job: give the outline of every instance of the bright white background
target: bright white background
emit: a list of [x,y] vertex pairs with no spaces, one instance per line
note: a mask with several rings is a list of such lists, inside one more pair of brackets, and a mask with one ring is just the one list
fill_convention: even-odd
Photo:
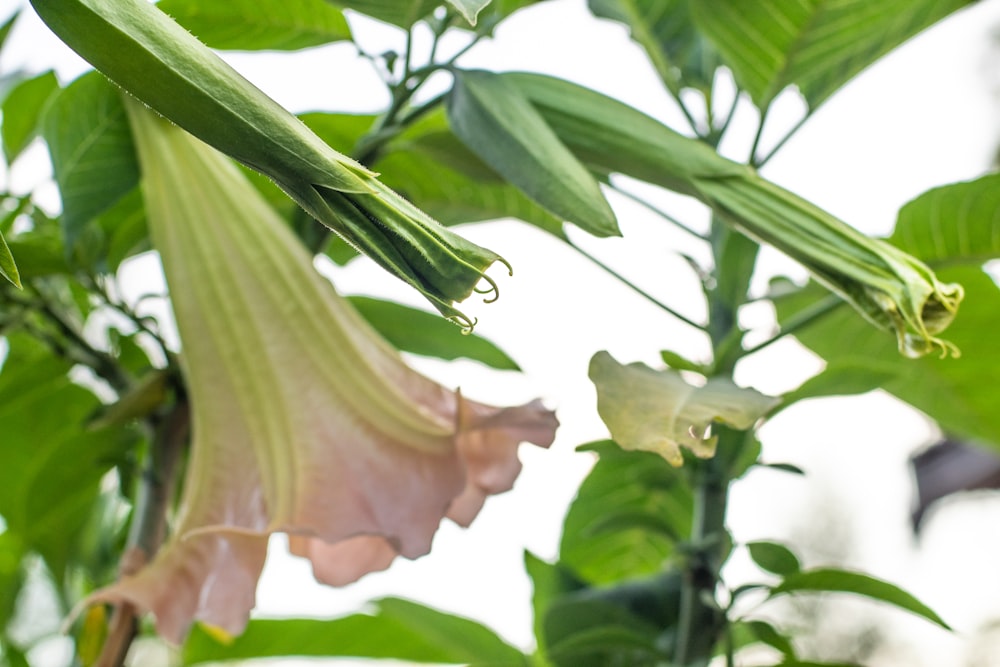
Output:
[[[470,303],[469,311],[480,318],[477,332],[498,342],[523,366],[524,376],[487,370],[473,363],[414,362],[427,373],[477,399],[502,404],[543,396],[564,424],[551,450],[521,449],[525,468],[514,492],[490,500],[471,530],[443,524],[430,557],[401,563],[343,590],[316,586],[306,565],[283,554],[283,540],[277,537],[258,592],[259,616],[330,616],[357,611],[367,600],[387,595],[409,597],[481,620],[518,645],[531,645],[530,586],[521,566],[524,548],[548,560],[556,555],[562,516],[592,459],[573,452],[576,445],[606,436],[586,373],[590,355],[605,348],[623,362],[657,363],[660,348],[703,357],[709,348],[698,336],[542,233],[510,221],[462,228],[467,237],[502,254],[516,268],[513,279],[499,275],[502,299],[488,306]],[[879,665],[1000,666],[1000,649],[984,649],[984,624],[1000,618],[999,501],[953,502],[930,516],[922,539],[917,543],[907,527],[912,492],[905,459],[935,438],[925,419],[886,395],[806,402],[787,411],[762,430],[765,460],[793,462],[809,472],[805,479],[765,470],[753,472],[733,490],[730,519],[737,541],[767,538],[800,540],[807,564],[835,558],[897,583],[919,596],[959,630],[953,636],[920,621],[870,605],[851,605],[824,620],[832,629],[870,618],[887,623],[892,634]],[[765,171],[766,175],[872,235],[889,233],[899,206],[930,187],[978,176],[988,168],[997,144],[998,57],[992,35],[1000,26],[1000,1],[988,0],[954,16],[884,59],[831,99]],[[602,90],[680,128],[680,117],[622,27],[590,18],[583,0],[555,0],[521,12],[460,62],[463,66],[547,71]],[[226,54],[226,58],[260,87],[293,110],[374,111],[387,99],[369,65],[343,44],[288,55]],[[613,197],[625,238],[598,242],[579,232],[572,237],[666,302],[697,320],[704,316],[696,283],[678,251],[705,257],[703,248],[627,201]],[[20,21],[0,66],[6,72],[21,65],[37,71],[56,65],[64,82],[86,68],[31,15]],[[821,362],[792,342],[778,344],[739,367],[737,381],[774,394],[788,390],[819,369]],[[420,306],[420,298],[373,267],[359,262],[345,270],[324,266],[342,292],[386,295]],[[355,17],[352,23],[369,53],[403,46],[399,31]],[[740,160],[747,154],[754,111],[744,105],[724,150]],[[147,260],[123,271],[123,280],[134,295],[146,291],[161,279]],[[695,225],[704,225],[704,213],[680,198],[643,191]],[[757,284],[777,272],[803,277],[798,266],[765,250]],[[796,121],[802,107],[794,95],[787,95],[771,123],[777,130]],[[29,188],[46,171],[44,151],[33,153],[27,179],[11,181],[14,188]],[[744,556],[736,556],[726,572],[734,585],[756,575]],[[768,330],[770,313],[748,311],[748,322]],[[0,0],[0,18],[22,3]]]

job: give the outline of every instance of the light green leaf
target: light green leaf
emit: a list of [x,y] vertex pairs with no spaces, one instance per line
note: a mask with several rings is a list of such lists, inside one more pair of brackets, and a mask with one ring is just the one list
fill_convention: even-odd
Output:
[[676,93],[686,86],[705,91],[711,90],[715,70],[722,63],[714,48],[692,22],[689,0],[588,0],[589,9],[597,16],[620,22],[628,28],[631,38],[643,49],[660,78],[669,89]]
[[447,2],[461,14],[470,25],[475,26],[477,22],[477,18],[479,14],[486,6],[490,4],[491,0],[447,0]]
[[252,620],[243,634],[225,645],[201,628],[195,628],[184,647],[184,664],[188,665],[269,657],[301,656],[306,657],[328,657],[341,656],[405,660],[413,663],[456,664],[514,667],[527,664],[525,656],[481,624],[400,599],[388,598],[374,602],[375,614],[357,614],[333,620],[290,619],[286,620]]
[[501,370],[519,370],[517,364],[496,345],[474,333],[463,334],[459,327],[437,315],[389,301],[367,297],[354,296],[348,298],[362,316],[386,339],[399,350],[448,360],[467,358]]
[[759,541],[746,544],[752,560],[764,570],[778,575],[785,576],[801,571],[801,565],[796,555],[785,546],[777,543],[765,541]]
[[10,249],[4,238],[2,233],[0,233],[0,275],[16,287],[21,288],[20,276],[19,272]]
[[771,589],[770,597],[791,593],[812,592],[839,592],[856,594],[892,605],[920,616],[946,629],[951,629],[936,613],[913,596],[895,585],[868,575],[856,572],[830,568],[822,568],[799,572],[786,576],[780,584]]
[[91,72],[77,79],[54,98],[43,119],[43,135],[48,145],[63,206],[62,222],[69,244],[73,244],[91,220],[111,207],[138,184],[139,169],[119,90],[100,74]]
[[441,3],[437,0],[331,0],[335,4],[367,15],[377,19],[404,29],[408,29],[419,20],[426,17]]
[[895,229],[889,240],[902,250],[914,254],[933,267],[961,264],[980,265],[988,260],[1000,257],[1000,174],[992,174],[971,181],[938,187],[924,193],[901,208]]
[[[670,535],[690,535],[693,494],[684,477],[660,457],[652,453],[624,451],[613,442],[607,441],[585,447],[599,454],[600,458],[581,485],[564,521],[560,550],[560,564],[568,567],[585,580],[596,585],[611,584],[622,579],[654,574],[662,570],[663,564],[674,550],[674,540]],[[641,522],[615,522],[614,517],[654,516],[671,527],[665,530],[660,525],[654,533],[645,529]]]
[[591,360],[589,375],[597,388],[599,413],[617,443],[625,449],[655,452],[677,467],[683,463],[680,447],[688,448],[697,457],[708,458],[714,454],[717,437],[710,432],[712,424],[718,422],[739,429],[748,429],[777,404],[778,400],[753,390],[738,387],[731,380],[720,377],[710,378],[703,387],[689,385],[678,373],[670,370],[656,371],[640,363],[621,365],[606,352],[598,352]]
[[296,50],[351,39],[350,29],[341,11],[324,0],[160,0],[158,7],[212,48],[226,50]]
[[713,42],[741,86],[762,109],[789,84],[797,86],[810,106],[815,108],[859,72],[911,37],[962,7],[970,4],[972,0],[880,0],[876,2],[858,2],[854,0],[761,0],[753,2],[742,0],[701,0],[690,3],[695,22]]
[[565,219],[598,236],[620,235],[614,214],[604,197],[596,180],[562,143],[545,121],[514,85],[510,85],[505,77],[485,71],[463,71],[455,73],[455,83],[450,95],[447,108],[452,129],[462,142],[492,168],[530,197],[554,214]]
[[3,102],[2,109],[2,135],[4,155],[9,165],[15,160],[37,134],[39,118],[46,103],[59,87],[55,74],[50,71],[23,81],[13,88]]

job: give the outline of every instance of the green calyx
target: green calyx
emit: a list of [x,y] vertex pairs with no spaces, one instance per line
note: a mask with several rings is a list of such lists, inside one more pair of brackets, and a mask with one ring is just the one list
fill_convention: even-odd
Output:
[[125,90],[185,130],[224,153],[273,179],[305,210],[385,268],[423,293],[443,314],[470,330],[474,322],[453,307],[453,303],[469,297],[483,278],[495,286],[483,273],[499,256],[462,239],[382,185],[368,169],[328,146],[299,120],[240,75],[193,36],[146,0],[31,0],[38,14],[63,41]]

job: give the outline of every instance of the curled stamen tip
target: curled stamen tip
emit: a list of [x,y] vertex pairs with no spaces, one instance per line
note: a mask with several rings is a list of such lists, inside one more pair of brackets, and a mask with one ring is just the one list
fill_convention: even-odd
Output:
[[490,287],[481,290],[478,286],[473,289],[477,294],[494,295],[491,297],[484,298],[484,303],[494,303],[499,297],[499,288],[495,281],[486,274],[482,274],[481,279],[486,280]]
[[502,257],[498,257],[497,260],[505,266],[508,270],[508,275],[513,277],[513,269],[511,264],[506,260]]

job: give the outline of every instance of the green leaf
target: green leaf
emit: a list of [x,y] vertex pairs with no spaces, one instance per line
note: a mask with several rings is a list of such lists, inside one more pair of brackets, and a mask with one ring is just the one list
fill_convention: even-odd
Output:
[[8,530],[18,535],[28,549],[38,551],[46,560],[55,577],[59,579],[68,560],[73,553],[76,536],[99,496],[99,481],[134,441],[126,432],[121,430],[88,431],[85,423],[99,406],[97,399],[89,392],[71,383],[67,375],[71,364],[55,357],[38,342],[22,335],[10,335],[8,355],[0,375],[0,455],[5,464],[0,469],[0,513],[6,521]]
[[[611,584],[626,578],[650,575],[662,570],[664,562],[674,552],[674,542],[668,534],[689,535],[691,530],[692,492],[684,477],[660,457],[652,453],[624,451],[612,442],[606,441],[587,448],[599,452],[600,458],[581,485],[564,521],[560,550],[560,564],[567,566],[586,581],[595,584]],[[647,531],[635,523],[609,521],[607,517],[630,516],[658,517],[672,525],[670,530]]]
[[516,363],[493,343],[473,333],[463,334],[459,327],[435,314],[412,308],[398,303],[367,297],[353,296],[348,299],[364,318],[398,350],[449,360],[468,358],[500,370],[520,370]]
[[0,25],[0,50],[6,45],[7,39],[10,35],[11,29],[20,15],[20,10],[13,13],[7,21]]
[[35,77],[23,81],[13,88],[3,102],[2,109],[2,137],[4,155],[9,165],[15,160],[36,135],[42,111],[46,103],[59,88],[57,78],[53,72],[49,71]]
[[795,651],[790,640],[779,632],[769,623],[758,620],[740,622],[740,625],[746,628],[749,632],[756,640],[769,646],[780,652],[788,658],[795,659]]
[[749,2],[742,0],[701,0],[690,3],[695,22],[714,44],[732,70],[739,86],[748,93],[759,107],[763,108],[788,85],[796,85],[811,108],[815,108],[859,72],[911,37],[962,7],[970,4],[971,0],[884,0],[860,3],[855,0],[803,0],[795,2],[772,0]]
[[681,134],[636,109],[603,94],[558,78],[539,74],[518,72],[500,75],[531,103],[558,138],[580,161],[599,174],[620,173],[685,194],[702,198],[696,179],[745,177],[753,172],[748,167],[723,158],[708,144]]
[[53,99],[43,119],[43,135],[48,145],[63,206],[62,222],[69,246],[74,243],[91,220],[111,207],[138,184],[139,169],[119,90],[98,73],[91,72],[78,78]]
[[21,288],[20,275],[11,251],[1,232],[0,234],[0,275],[16,287]]
[[617,21],[627,26],[631,37],[645,52],[658,75],[668,88],[675,93],[686,87],[691,87],[706,92],[712,89],[715,71],[721,62],[714,48],[692,22],[689,0],[588,0],[589,9],[597,16]]
[[534,634],[539,644],[539,649],[543,655],[547,651],[544,629],[545,617],[554,602],[566,594],[586,588],[586,584],[561,563],[549,563],[525,550],[525,569],[532,583],[532,605]]
[[441,3],[437,0],[332,0],[336,5],[353,10],[404,29],[408,29],[419,20],[425,18]]
[[485,71],[463,71],[455,73],[455,83],[448,100],[448,116],[456,136],[488,165],[530,197],[554,214],[598,236],[619,235],[616,219],[597,182],[562,143],[545,121],[514,85],[510,85],[505,77]]
[[[547,648],[546,657],[560,667],[603,667],[607,665],[639,665],[654,664],[666,657],[657,645],[656,639],[660,629],[666,625],[638,617],[624,605],[602,597],[603,589],[585,589],[556,600],[545,616],[543,635]],[[678,601],[674,598],[672,608],[676,610]]]
[[160,0],[158,7],[212,48],[226,50],[296,50],[351,39],[350,29],[341,11],[333,5],[323,0]]
[[376,612],[372,615],[358,614],[332,620],[252,620],[244,633],[228,644],[221,643],[200,627],[192,632],[184,647],[184,664],[191,665],[211,662],[287,656],[324,657],[342,656],[404,660],[416,663],[461,664],[513,667],[526,664],[525,656],[486,627],[468,619],[448,614],[403,599],[387,598],[373,603]]
[[8,531],[0,534],[0,628],[6,628],[15,611],[17,598],[25,579],[21,561],[25,555],[24,545],[15,533]]
[[764,570],[780,576],[787,576],[799,572],[801,568],[800,562],[795,554],[785,546],[777,543],[765,541],[758,541],[746,544],[751,557],[758,566]]
[[477,22],[477,18],[479,14],[486,6],[490,4],[491,0],[447,0],[448,4],[457,10],[470,25],[475,26]]
[[844,395],[864,394],[879,388],[886,384],[896,375],[896,370],[874,367],[871,363],[861,359],[843,362],[830,367],[823,372],[807,380],[796,389],[782,396],[782,409],[800,400],[811,398]]
[[947,185],[929,190],[901,208],[895,229],[889,241],[904,251],[914,254],[933,267],[961,264],[980,265],[986,261],[1000,256],[1000,186],[1000,174],[991,174],[972,181]]
[[589,376],[597,388],[599,413],[617,443],[625,449],[651,451],[662,456],[673,465],[678,466],[683,462],[680,447],[685,447],[697,456],[707,458],[714,454],[717,437],[710,432],[713,423],[719,422],[737,429],[748,429],[777,404],[778,400],[751,389],[740,388],[727,378],[712,377],[701,387],[691,386],[677,372],[669,370],[656,371],[640,363],[621,365],[606,352],[598,352],[591,360]]
[[830,568],[822,568],[795,573],[787,576],[780,584],[771,589],[770,597],[791,593],[814,592],[832,592],[851,593],[889,604],[918,615],[946,629],[951,629],[936,613],[909,593],[890,583],[861,573]]
[[430,114],[404,132],[387,146],[375,164],[385,182],[446,225],[511,217],[530,223],[560,238],[565,238],[563,221],[535,203],[484,163],[451,132],[445,113]]

